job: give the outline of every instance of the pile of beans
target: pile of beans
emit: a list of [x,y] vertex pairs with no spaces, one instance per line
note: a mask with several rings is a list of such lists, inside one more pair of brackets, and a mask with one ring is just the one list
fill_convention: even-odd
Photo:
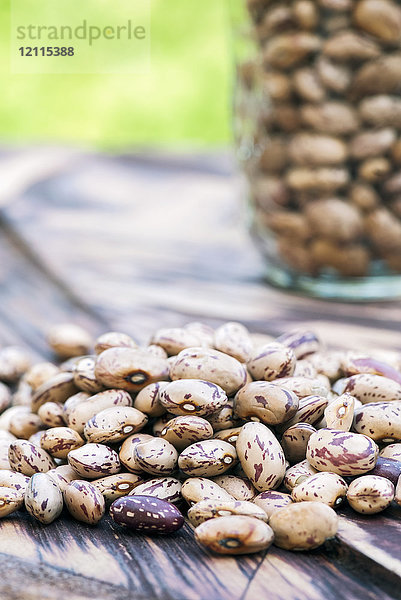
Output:
[[[333,271],[343,276],[361,276],[378,273],[379,267],[393,273],[401,273],[401,2],[394,0],[246,0],[252,18],[251,35],[257,43],[257,58],[238,67],[243,90],[249,89],[247,122],[253,121],[256,128],[256,143],[261,152],[248,165],[255,216],[256,229],[273,232],[276,240],[276,251],[286,266],[310,275]],[[266,94],[256,109],[254,97],[261,91]]]
[[288,550],[314,549],[337,534],[338,518],[335,509],[346,501],[358,513],[374,514],[386,509],[394,501],[401,505],[401,354],[392,351],[348,352],[326,350],[313,332],[300,329],[275,338],[261,334],[250,334],[243,324],[228,322],[215,329],[198,322],[183,327],[157,330],[147,346],[140,346],[125,333],[107,332],[93,342],[89,333],[74,324],[56,325],[48,335],[49,344],[61,363],[41,362],[32,366],[24,349],[7,347],[0,351],[0,484],[0,518],[24,509],[42,524],[52,523],[65,507],[76,520],[95,525],[108,510],[115,523],[141,533],[166,534],[176,531],[184,524],[184,508],[199,543],[221,554],[253,553],[268,548],[271,543]]

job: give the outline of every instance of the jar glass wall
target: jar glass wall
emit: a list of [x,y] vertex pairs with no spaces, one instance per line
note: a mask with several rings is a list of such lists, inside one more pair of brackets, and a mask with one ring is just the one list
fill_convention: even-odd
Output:
[[234,108],[234,119],[237,153],[246,177],[251,233],[266,259],[267,278],[276,285],[296,289],[316,296],[355,300],[401,297],[401,1],[388,0],[231,0],[237,61],[237,79]]

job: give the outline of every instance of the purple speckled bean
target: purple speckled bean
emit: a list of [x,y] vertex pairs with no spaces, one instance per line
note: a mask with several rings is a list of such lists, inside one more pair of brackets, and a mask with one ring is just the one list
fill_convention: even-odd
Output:
[[235,414],[241,419],[249,419],[253,421],[260,421],[269,425],[276,425],[287,421],[295,415],[298,409],[299,401],[295,393],[280,387],[279,383],[271,383],[263,381],[255,381],[247,384],[239,390],[235,397],[234,408]]
[[81,480],[74,480],[67,485],[63,493],[66,506],[71,515],[77,520],[93,525],[99,523],[105,512],[105,501],[103,496],[93,483]]
[[171,413],[177,415],[190,415],[207,416],[222,408],[227,401],[227,395],[220,386],[210,382],[199,379],[192,379],[186,378],[168,383],[164,388],[160,396],[160,400],[163,406]]
[[311,435],[308,444],[306,458],[313,467],[320,471],[330,471],[343,476],[350,476],[359,474],[363,474],[369,471],[375,466],[378,455],[378,447],[372,439],[364,435],[336,430],[322,429]]
[[110,514],[115,522],[128,528],[139,532],[157,534],[167,534],[175,532],[183,526],[184,522],[184,517],[175,506],[163,500],[149,496],[141,496],[126,496],[115,501],[110,508]]
[[261,380],[272,381],[284,377],[289,377],[294,373],[296,361],[296,357],[291,349],[280,343],[273,342],[259,348],[252,354],[247,364],[247,368],[254,379]]
[[154,478],[147,481],[136,486],[128,495],[139,495],[150,496],[173,503],[177,502],[182,498],[181,493],[182,483],[174,477],[160,477],[158,478]]
[[120,471],[120,461],[117,453],[107,446],[99,444],[89,443],[77,449],[70,451],[68,455],[68,464],[82,477],[89,479],[96,479],[103,476],[115,474]]
[[232,467],[237,461],[237,454],[235,449],[230,443],[215,439],[194,443],[187,447],[181,454],[178,460],[179,468],[186,474],[190,476],[211,477],[222,474]]
[[380,402],[376,403],[370,403],[355,410],[353,427],[356,432],[367,435],[377,442],[401,441],[401,406],[390,402]]
[[26,440],[17,440],[10,444],[8,454],[10,465],[12,469],[27,476],[30,476],[36,473],[43,472],[45,473],[56,466],[51,456],[46,451]]
[[285,460],[284,453],[278,441],[270,429],[261,423],[249,422],[243,426],[237,440],[236,446],[239,460],[246,475],[250,480],[258,491],[263,491],[276,488],[282,482],[285,472]]
[[63,497],[58,485],[55,482],[52,477],[45,473],[36,473],[31,478],[25,492],[25,506],[29,514],[43,524],[48,524],[54,521],[60,514],[63,508]]
[[177,462],[178,454],[174,446],[164,439],[155,437],[147,441],[142,442],[136,445],[134,452],[137,463],[145,472],[155,475],[168,475],[175,469]]

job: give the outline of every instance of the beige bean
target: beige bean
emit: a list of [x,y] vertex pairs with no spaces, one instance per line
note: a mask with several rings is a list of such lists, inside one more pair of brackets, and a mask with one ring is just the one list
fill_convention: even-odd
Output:
[[288,186],[297,192],[320,193],[332,193],[345,187],[349,181],[349,173],[346,168],[332,167],[322,167],[314,169],[303,167],[289,169],[287,172],[285,180]]
[[150,496],[173,503],[180,501],[182,499],[181,492],[182,485],[180,481],[173,477],[157,477],[140,484],[133,489],[128,495],[141,495]]
[[167,411],[160,401],[160,395],[167,384],[167,382],[155,382],[143,388],[136,396],[133,406],[138,410],[144,413],[150,417],[158,417],[164,414]]
[[191,477],[182,483],[181,493],[184,499],[191,505],[192,505],[202,500],[219,500],[226,501],[235,500],[235,498],[229,493],[214,481],[210,479],[202,477]]
[[270,546],[273,540],[273,533],[269,525],[258,519],[251,517],[240,515],[232,515],[209,520],[204,522],[195,529],[195,538],[199,543],[220,554],[248,554],[264,550]]
[[41,447],[54,457],[64,459],[66,459],[69,452],[83,446],[85,442],[79,434],[73,429],[66,427],[54,427],[43,432],[41,436],[40,443]]
[[96,479],[103,476],[115,474],[119,472],[121,468],[118,454],[109,447],[100,444],[88,443],[81,447],[70,451],[67,457],[69,465],[82,477],[89,479]]
[[151,344],[147,346],[146,346],[145,350],[150,354],[156,357],[165,359],[169,357],[168,356],[167,352],[160,346],[155,344]]
[[257,495],[253,501],[255,504],[264,510],[270,520],[273,513],[278,510],[291,504],[293,501],[290,495],[272,490],[268,490]]
[[178,466],[184,473],[190,476],[211,477],[224,473],[234,465],[237,461],[237,454],[235,448],[230,444],[226,442],[218,440],[205,440],[205,441],[194,443],[187,447],[180,455],[178,459]]
[[348,67],[342,64],[338,64],[330,60],[326,56],[322,55],[316,60],[316,69],[319,79],[328,90],[341,94],[345,93],[349,88],[352,78],[352,73]]
[[352,157],[358,159],[358,160],[375,157],[387,153],[396,140],[396,131],[392,128],[385,128],[376,130],[363,132],[358,134],[351,140],[350,147],[350,153]]
[[311,476],[294,487],[291,494],[292,498],[295,502],[309,501],[310,502],[321,502],[333,508],[342,503],[346,496],[348,487],[344,479],[335,473],[326,472],[322,472]]
[[378,209],[370,213],[365,220],[365,226],[367,234],[375,247],[382,253],[388,252],[397,256],[401,251],[401,223],[394,214],[393,214],[385,208],[378,208]]
[[[308,102],[321,102],[325,99],[326,91],[322,85],[314,69],[308,67],[304,67],[295,71],[293,78],[293,82],[294,88],[298,95],[304,100]],[[294,151],[290,147],[290,151],[293,155],[292,160],[296,155]],[[301,150],[305,150],[305,148],[301,146]],[[298,164],[305,164],[304,161]]]
[[170,369],[170,376],[172,380],[200,378],[219,386],[229,395],[236,393],[240,387],[246,383],[247,379],[247,372],[245,366],[236,359],[216,350],[198,347],[184,350],[178,354]]
[[310,250],[315,267],[318,270],[333,269],[343,276],[353,276],[357,277],[366,275],[369,268],[370,255],[366,247],[361,244],[350,244],[345,245],[341,242],[336,243],[323,239],[317,239],[311,243]]
[[94,345],[94,350],[97,355],[108,349],[118,347],[137,348],[138,346],[136,342],[128,335],[124,333],[113,331],[107,332],[96,338]]
[[93,481],[94,486],[103,496],[107,504],[109,504],[118,498],[129,494],[144,481],[140,476],[130,473],[120,473],[118,474],[110,475]]
[[334,510],[325,504],[318,502],[301,502],[291,504],[274,512],[269,521],[274,533],[274,544],[281,548],[288,550],[310,550],[318,547],[326,541],[336,535],[338,527],[338,518]]
[[207,520],[234,515],[240,515],[252,517],[267,522],[268,518],[264,510],[258,506],[251,502],[245,501],[239,501],[203,500],[193,505],[188,512],[188,518],[194,527],[196,527]]
[[194,322],[188,322],[183,328],[189,331],[196,335],[202,342],[201,346],[213,347],[214,339],[214,329],[210,326],[206,324],[201,322],[196,321]]
[[36,473],[31,478],[25,492],[25,507],[28,513],[40,522],[46,525],[51,523],[61,514],[63,507],[63,496],[58,486],[52,478],[46,473]]
[[130,435],[138,432],[145,426],[148,421],[148,417],[135,408],[127,406],[115,406],[104,409],[87,421],[84,430],[84,435],[88,442],[103,443],[116,443],[121,442]]
[[63,323],[65,324],[54,325],[49,331],[47,337],[47,341],[52,350],[62,359],[88,354],[92,341],[91,335],[84,328],[72,323]]
[[67,508],[70,513],[76,520],[93,525],[97,524],[101,519],[105,512],[105,501],[100,491],[91,482],[79,480],[73,480],[66,487],[63,494],[65,503]]
[[366,62],[355,74],[352,81],[350,92],[351,99],[353,100],[371,95],[398,93],[399,83],[401,75],[401,55],[397,53],[392,54],[386,54],[374,60]]
[[79,433],[83,433],[87,422],[98,413],[107,408],[118,407],[132,407],[132,398],[126,390],[115,389],[113,390],[107,390],[81,400],[69,411],[68,418],[68,425]]
[[309,226],[304,215],[291,211],[278,211],[271,214],[265,214],[263,221],[269,229],[278,234],[301,241],[306,240],[310,237],[311,233]]
[[263,74],[262,85],[266,95],[274,101],[283,101],[288,100],[291,96],[291,81],[289,77],[283,73],[276,71],[269,71]]
[[151,343],[161,346],[166,351],[169,356],[175,356],[184,349],[203,345],[202,340],[196,333],[185,328],[165,328],[157,331],[151,338]]
[[285,472],[285,464],[284,453],[278,441],[274,435],[266,426],[261,423],[255,423],[249,422],[244,425],[238,437],[236,446],[239,460],[246,475],[258,491],[263,491],[276,488],[282,482]]
[[359,211],[353,206],[338,198],[332,198],[310,202],[305,208],[305,214],[312,232],[317,235],[320,235],[335,241],[352,241],[360,236],[363,230],[363,221]]
[[227,400],[227,396],[224,390],[218,385],[206,380],[185,378],[168,383],[164,388],[160,396],[160,400],[163,406],[170,412],[176,415],[189,415],[206,416],[210,415],[223,407]]
[[347,494],[347,500],[351,507],[357,512],[364,514],[375,514],[384,510],[390,505],[394,497],[395,493],[394,485],[387,479],[383,477],[371,475],[366,475],[356,479],[350,483]]
[[296,22],[299,27],[303,29],[312,30],[316,28],[318,24],[319,20],[319,12],[317,8],[315,3],[311,0],[296,0],[293,5],[293,14],[295,18]]
[[207,420],[195,415],[190,415],[186,416],[178,416],[170,420],[160,433],[161,437],[171,443],[177,450],[181,451],[194,442],[210,439],[213,435],[213,428]]
[[266,66],[285,70],[289,69],[298,64],[306,58],[319,50],[321,43],[319,37],[310,33],[304,32],[298,32],[274,36],[269,39],[265,46],[263,59]]
[[380,47],[376,42],[362,35],[355,31],[349,30],[336,32],[328,38],[323,47],[323,53],[333,60],[340,62],[349,63],[355,61],[362,61],[380,56]]
[[378,447],[372,439],[364,435],[336,430],[322,429],[311,435],[309,440],[307,449],[306,458],[313,467],[320,471],[329,471],[344,476],[363,474],[369,471],[375,466],[378,455]]
[[371,183],[376,183],[382,181],[391,170],[391,164],[389,160],[385,158],[381,157],[367,159],[361,163],[358,170],[358,174],[360,178],[365,180]]
[[280,386],[280,378],[273,383],[262,381],[254,381],[242,387],[235,397],[234,408],[235,414],[242,419],[248,419],[261,422],[270,425],[275,425],[286,422],[293,417],[297,412],[299,404],[298,396],[294,393]]
[[31,367],[31,359],[27,351],[16,346],[6,346],[0,350],[0,381],[8,383],[14,383],[19,380],[22,375]]
[[9,445],[8,455],[10,464],[12,469],[27,476],[31,476],[35,473],[42,472],[46,472],[56,466],[53,459],[46,451],[26,440],[17,439]]
[[302,132],[293,136],[289,144],[289,155],[293,162],[299,165],[310,166],[325,166],[336,165],[344,163],[347,157],[347,148],[344,142],[337,138],[325,135]]
[[108,388],[114,388],[121,389],[131,392],[137,392],[147,385],[159,381],[166,380],[168,376],[168,364],[167,360],[153,356],[144,350],[129,348],[109,348],[101,353],[98,357],[95,369],[95,375],[97,380],[103,385]]
[[59,368],[54,364],[50,362],[41,362],[35,364],[31,366],[29,370],[25,373],[24,378],[26,382],[32,389],[34,391],[43,384],[54,376],[59,373]]
[[[14,393],[12,395],[12,406],[24,406],[31,407],[32,393],[32,389],[26,382],[24,377],[19,380],[16,388]],[[0,387],[0,411],[5,410],[10,404],[9,400],[10,398],[9,391],[7,395],[3,393],[5,388]],[[2,384],[6,389],[8,391],[6,387]]]
[[[258,163],[261,170],[270,173],[279,173],[284,169],[287,164],[288,160],[287,146],[284,140],[281,136],[271,136],[263,142],[263,149],[260,155]],[[244,360],[241,356],[235,356],[240,362],[244,362]],[[217,349],[223,351],[222,348],[217,348],[217,344],[214,344]],[[231,354],[231,352],[226,352],[227,354]]]
[[285,430],[281,440],[281,444],[287,459],[290,463],[298,463],[304,460],[306,456],[307,445],[310,437],[316,430],[313,426],[307,423],[298,422]]
[[231,356],[232,356],[241,362],[246,362],[249,358],[253,349],[253,345],[248,331],[246,327],[239,323],[233,322],[228,322],[216,329],[214,337],[214,345],[216,349]]
[[[336,101],[330,101],[317,106],[314,104],[306,104],[301,107],[301,118],[305,125],[310,127],[327,135],[345,135],[353,133],[357,131],[359,123],[357,114],[353,108],[348,104]],[[347,178],[340,172],[334,181],[342,181]],[[331,173],[328,169],[326,173]]]
[[158,438],[151,438],[153,439],[142,441],[135,446],[134,453],[136,462],[143,471],[155,475],[164,475],[172,473],[176,466],[178,457],[177,451],[173,445],[164,439]]
[[354,19],[356,25],[366,32],[385,42],[395,43],[400,41],[401,33],[401,8],[394,2],[390,0],[362,0],[355,6]]

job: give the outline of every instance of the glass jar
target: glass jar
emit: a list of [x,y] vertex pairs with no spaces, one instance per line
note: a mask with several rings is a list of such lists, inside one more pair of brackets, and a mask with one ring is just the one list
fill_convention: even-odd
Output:
[[266,259],[268,280],[278,286],[299,290],[314,296],[353,300],[401,297],[401,1],[389,0],[231,0],[236,43],[237,71],[234,118],[237,153],[246,176],[251,233]]

